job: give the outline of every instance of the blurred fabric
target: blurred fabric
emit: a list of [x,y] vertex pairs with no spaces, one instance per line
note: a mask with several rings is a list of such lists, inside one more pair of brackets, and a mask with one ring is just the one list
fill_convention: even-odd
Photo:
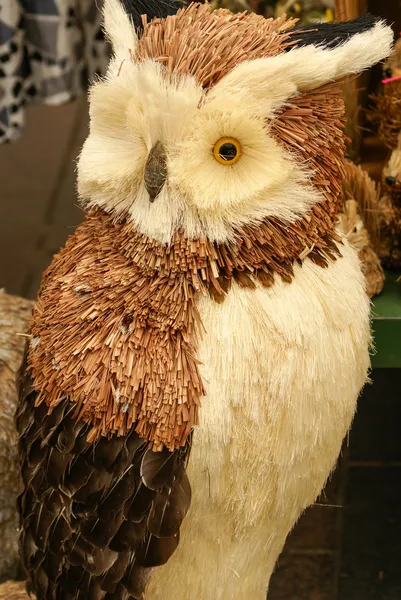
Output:
[[94,79],[95,75],[104,73],[109,57],[109,48],[103,37],[101,29],[101,10],[102,0],[0,0],[0,143],[17,139],[22,135],[24,124],[24,107],[28,104],[38,102],[55,105],[67,103],[87,91],[88,83]]

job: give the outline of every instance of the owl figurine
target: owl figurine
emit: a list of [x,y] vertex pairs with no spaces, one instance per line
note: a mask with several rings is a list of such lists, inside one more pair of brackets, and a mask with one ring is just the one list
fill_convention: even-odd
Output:
[[358,256],[336,229],[344,168],[344,108],[339,82],[390,55],[393,34],[383,22],[369,15],[351,22],[297,28],[295,20],[211,10],[209,4],[139,3],[135,0],[104,0],[105,30],[114,50],[106,77],[93,85],[90,94],[90,131],[78,162],[78,190],[87,215],[45,273],[33,313],[30,340],[22,372],[17,420],[23,489],[18,501],[21,518],[20,548],[30,591],[39,600],[264,600],[273,568],[288,534],[304,509],[316,499],[335,464],[369,368],[369,306]]

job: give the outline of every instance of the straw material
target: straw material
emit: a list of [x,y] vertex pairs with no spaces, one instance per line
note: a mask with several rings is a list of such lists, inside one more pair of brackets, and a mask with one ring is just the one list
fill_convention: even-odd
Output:
[[25,582],[20,582],[8,581],[0,585],[0,600],[29,600],[29,597],[25,589]]
[[376,96],[372,96],[372,99],[375,103],[375,109],[369,113],[369,117],[372,122],[379,122],[379,128],[378,132],[381,139],[388,149],[393,150],[397,145],[398,135],[401,130],[401,80],[396,80],[383,86],[382,92]]
[[343,206],[340,215],[340,222],[345,235],[352,246],[358,251],[366,281],[366,290],[369,297],[373,297],[381,292],[384,285],[385,275],[379,259],[372,245],[377,243],[378,237],[378,222],[379,188],[364,169],[346,160],[345,169],[345,178],[343,182]]
[[380,293],[384,286],[385,275],[379,259],[371,244],[368,232],[362,220],[359,207],[355,199],[350,199],[344,200],[343,210],[340,214],[340,223],[345,235],[350,243],[358,252],[366,282],[366,291],[369,297],[371,298]]
[[323,209],[328,212],[330,219],[339,209],[341,204],[342,184],[345,175],[344,168],[344,158],[345,146],[343,130],[345,122],[343,98],[339,86],[335,84],[329,84],[307,94],[301,94],[290,101],[287,106],[272,124],[272,133],[289,151],[299,156],[300,160],[305,160],[314,173],[312,180],[314,185],[327,200]]
[[345,102],[346,122],[344,130],[347,145],[346,152],[347,157],[356,162],[360,157],[360,152],[362,136],[361,119],[360,88],[362,82],[358,79],[353,78],[346,80],[342,87]]
[[151,58],[165,65],[170,73],[191,74],[196,77],[199,83],[206,88],[215,84],[238,64],[246,60],[276,55],[292,43],[287,31],[295,25],[296,20],[286,19],[285,15],[278,20],[266,19],[261,15],[243,13],[235,14],[222,8],[212,12],[210,5],[191,4],[188,8],[182,9],[175,15],[162,20],[156,19],[148,23],[144,15],[144,31],[139,41],[136,56],[138,60]]
[[[204,88],[208,89],[241,62],[275,55],[297,43],[298,31],[291,31],[297,21],[284,16],[275,20],[251,13],[234,14],[224,9],[212,11],[209,5],[191,4],[188,8],[178,11],[177,15],[162,20],[156,19],[147,24],[144,16],[144,31],[139,41],[136,56],[137,60],[151,58],[165,64],[169,73],[192,74]],[[339,204],[334,201],[341,196],[341,182],[344,176],[343,168],[345,111],[343,96],[337,83],[323,86],[312,92],[295,97],[272,124],[272,132],[290,151],[301,155],[316,173],[314,184],[331,201],[330,210],[338,210]]]
[[368,232],[361,219],[357,202],[353,199],[344,200],[343,209],[339,216],[342,229],[345,235],[356,250],[360,250],[371,243],[370,242]]
[[0,579],[16,577],[19,566],[19,561],[17,545],[17,530],[19,522],[17,507],[17,498],[19,486],[17,447],[17,434],[14,421],[18,395],[16,383],[17,373],[21,364],[26,339],[24,335],[27,331],[33,303],[29,301],[0,291],[0,483]]
[[397,147],[398,135],[401,130],[401,80],[397,79],[393,81],[390,79],[401,76],[401,39],[399,39],[394,46],[392,53],[383,66],[383,73],[384,81],[388,81],[382,87],[381,92],[377,95],[371,97],[374,102],[375,108],[367,114],[371,121],[379,124],[379,136],[388,148],[392,150]]
[[204,392],[193,350],[199,330],[199,318],[193,302],[194,288],[180,270],[181,250],[178,244],[165,259],[179,272],[170,278],[168,271],[157,273],[159,260],[157,253],[146,253],[147,242],[126,224],[113,225],[113,218],[93,211],[71,239],[44,277],[41,294],[35,310],[32,334],[41,341],[31,347],[31,359],[36,388],[42,391],[37,403],[44,399],[53,408],[67,392],[77,403],[76,417],[94,424],[89,440],[110,432],[125,435],[135,422],[138,431],[145,439],[153,439],[158,447],[163,443],[171,449],[184,444],[193,425],[197,423],[199,400]]
[[378,214],[378,208],[380,196],[380,186],[375,183],[361,166],[358,166],[351,162],[346,161],[345,166],[345,178],[343,182],[343,198],[345,202],[351,199],[356,201],[358,208],[358,212],[361,216],[364,224],[367,230],[368,236],[373,245],[376,245],[379,233]]
[[369,297],[372,298],[382,292],[384,286],[385,276],[379,257],[371,245],[366,245],[358,253],[362,266],[362,270],[365,276],[366,282],[366,291]]
[[380,199],[378,211],[379,230],[380,234],[377,246],[377,251],[384,267],[391,269],[397,269],[401,268],[401,182],[396,182],[391,189],[385,188],[385,192]]
[[387,163],[384,168],[382,174],[382,194],[374,212],[378,233],[375,248],[385,268],[393,269],[397,269],[401,268],[401,131],[397,139],[397,146],[392,152]]

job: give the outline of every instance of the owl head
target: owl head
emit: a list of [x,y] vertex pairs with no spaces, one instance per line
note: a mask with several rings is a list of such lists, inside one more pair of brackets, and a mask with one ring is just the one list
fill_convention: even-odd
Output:
[[92,87],[90,94],[90,132],[78,161],[78,188],[80,197],[85,204],[130,220],[136,229],[161,243],[168,243],[178,229],[191,240],[204,236],[217,243],[233,240],[242,225],[256,226],[265,218],[291,222],[301,218],[316,204],[326,199],[335,203],[341,187],[344,146],[342,132],[344,111],[338,81],[352,74],[356,74],[390,54],[393,36],[391,29],[378,19],[368,16],[348,23],[326,24],[295,28],[296,22],[284,16],[275,20],[252,14],[234,14],[226,10],[212,11],[208,4],[194,4],[177,10],[179,4],[168,0],[152,0],[148,6],[136,0],[104,0],[104,28],[113,48],[113,56],[106,76]]

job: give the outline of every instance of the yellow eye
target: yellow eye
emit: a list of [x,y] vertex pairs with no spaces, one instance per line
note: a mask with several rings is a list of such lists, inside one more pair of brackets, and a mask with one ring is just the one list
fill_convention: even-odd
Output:
[[239,159],[241,155],[241,146],[239,142],[235,138],[225,137],[217,141],[213,149],[213,153],[214,157],[220,164],[228,166],[236,163]]

